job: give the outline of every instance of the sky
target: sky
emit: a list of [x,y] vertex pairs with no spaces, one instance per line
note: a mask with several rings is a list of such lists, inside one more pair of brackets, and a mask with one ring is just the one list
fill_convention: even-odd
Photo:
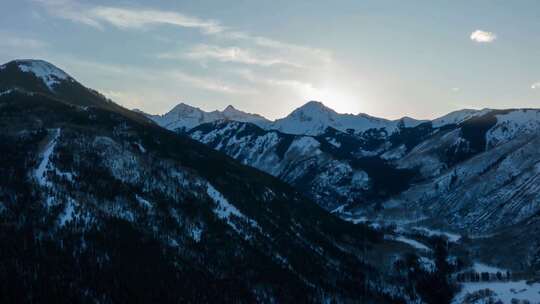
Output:
[[463,1],[309,0],[231,0],[227,1],[207,0],[102,1],[97,0],[2,0],[0,4],[0,62],[31,58],[47,60],[61,68],[85,85],[95,89],[128,108],[138,108],[152,114],[162,114],[181,102],[209,110],[223,109],[230,104],[244,111],[261,114],[271,119],[280,118],[310,100],[317,100],[342,113],[363,113],[391,119],[407,116],[423,119],[434,118],[455,110],[466,108],[503,108],[540,107],[540,1],[470,0]]

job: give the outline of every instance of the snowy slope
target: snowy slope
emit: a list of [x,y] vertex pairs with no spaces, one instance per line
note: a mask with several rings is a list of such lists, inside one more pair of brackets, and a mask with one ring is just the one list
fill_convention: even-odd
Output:
[[340,114],[329,108],[320,102],[311,101],[291,112],[287,117],[274,121],[270,121],[262,116],[241,111],[230,105],[222,111],[207,112],[195,107],[181,103],[164,115],[146,115],[166,129],[187,131],[199,125],[219,120],[229,120],[253,123],[264,129],[271,130],[277,130],[284,133],[300,135],[322,135],[329,127],[344,132],[362,133],[368,130],[376,130],[380,135],[385,137],[397,131],[401,128],[412,128],[426,121],[418,120],[408,117],[393,121],[374,117],[364,114]]
[[72,78],[68,74],[54,66],[44,61],[38,60],[22,60],[18,62],[19,68],[24,72],[30,72],[40,79],[52,90],[55,85],[64,80]]
[[360,133],[370,129],[379,129],[388,134],[395,132],[400,124],[400,123],[408,127],[412,127],[422,122],[407,117],[402,120],[392,121],[363,114],[354,115],[352,114],[340,114],[325,106],[322,102],[311,101],[298,108],[286,117],[275,121],[270,127],[285,133],[311,135],[319,135],[325,132],[328,126],[346,133],[349,130],[354,130],[354,133]]
[[[52,91],[54,90],[55,86],[64,81],[75,81],[69,75],[62,70],[51,64],[45,61],[41,60],[16,60],[15,62],[21,71],[27,73],[31,73],[40,80]],[[0,66],[0,70],[4,69],[5,65]]]
[[[9,294],[1,293],[2,303],[11,303],[24,298],[56,299],[67,298],[74,302],[114,302],[117,298],[130,302],[211,302],[217,298],[226,302],[295,302],[324,302],[327,298],[346,303],[348,299],[363,299],[362,289],[346,287],[363,281],[358,274],[367,269],[374,274],[376,270],[357,257],[365,242],[384,242],[378,233],[365,227],[344,222],[324,211],[300,193],[272,176],[248,167],[189,138],[131,118],[116,111],[93,107],[85,108],[51,95],[34,93],[29,86],[0,96],[1,141],[0,178],[0,235],[11,250],[2,251],[2,266],[10,271],[0,273],[0,282],[12,282]],[[301,139],[289,153],[305,152]],[[9,85],[9,79],[0,77],[0,87]],[[381,295],[379,288],[369,295]]]
[[245,122],[250,122],[258,125],[264,127],[268,125],[270,121],[259,115],[246,113],[236,109],[230,105],[226,107],[223,111],[217,111],[207,112],[195,107],[182,103],[180,103],[167,113],[162,115],[147,115],[149,117],[161,126],[170,130],[174,130],[187,131],[201,124],[221,120],[231,120]]
[[451,124],[459,124],[463,122],[468,119],[488,113],[490,109],[477,110],[471,109],[463,109],[461,110],[455,111],[447,114],[441,117],[434,119],[432,122],[433,127],[439,128],[440,127]]
[[525,109],[521,110],[514,110],[496,115],[497,121],[496,125],[488,131],[486,136],[487,146],[489,147],[493,147],[497,145],[508,141],[520,136],[524,136],[536,134],[540,133],[540,110],[530,109]]
[[206,144],[219,151],[223,152],[245,164],[256,168],[278,177],[282,180],[301,189],[310,197],[314,199],[322,206],[329,209],[351,202],[361,197],[362,191],[368,187],[369,178],[364,171],[353,168],[349,162],[337,158],[332,152],[325,148],[333,138],[327,138],[285,134],[274,130],[264,130],[252,124],[232,121],[217,121],[217,122],[201,125],[191,130],[189,134],[192,138]]
[[436,134],[431,138],[419,145],[404,157],[396,161],[400,167],[419,167],[425,180],[386,202],[385,205],[404,209],[402,215],[418,216],[418,211],[429,217],[436,216],[436,220],[454,228],[485,233],[525,221],[540,211],[540,155],[537,150],[540,145],[540,118],[538,110],[509,110],[489,113],[482,120],[495,119],[491,128],[485,132],[484,137],[486,144],[481,150],[458,162],[448,160],[459,147],[470,147],[474,145],[463,135],[461,128]]

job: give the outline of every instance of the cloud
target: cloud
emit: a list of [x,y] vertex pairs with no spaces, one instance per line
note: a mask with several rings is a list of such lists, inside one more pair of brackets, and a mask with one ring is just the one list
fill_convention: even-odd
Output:
[[223,31],[225,28],[215,21],[208,20],[204,20],[194,17],[187,16],[179,13],[146,9],[131,9],[112,7],[97,7],[88,11],[88,16],[97,22],[104,21],[120,28],[142,28],[151,25],[165,24],[188,28],[194,28],[202,30],[204,33],[215,34]]
[[222,62],[229,62],[262,66],[266,67],[276,65],[285,65],[295,67],[299,67],[301,66],[278,56],[261,55],[256,51],[251,50],[238,47],[223,47],[212,45],[201,44],[193,47],[188,52],[176,53],[162,53],[158,55],[158,58],[165,59],[181,59],[204,60],[216,60]]
[[476,42],[481,43],[490,43],[497,39],[497,37],[494,33],[481,30],[475,30],[477,31],[472,32],[470,36],[470,39]]
[[177,71],[174,71],[169,74],[175,80],[180,82],[187,83],[195,87],[211,91],[222,93],[243,95],[244,94],[252,94],[257,92],[254,89],[236,86],[236,85],[224,83],[218,80],[212,79],[211,78],[197,77]]
[[250,82],[255,84],[273,87],[277,86],[286,87],[293,90],[297,92],[303,92],[316,90],[315,86],[311,83],[295,79],[289,79],[285,78],[281,79],[277,79],[269,77],[260,76],[256,74],[252,71],[248,69],[240,69],[232,71],[232,72],[246,80]]
[[538,82],[536,82],[531,85],[531,89],[539,89],[540,91],[540,81]]
[[332,55],[329,51],[316,48],[308,47],[300,45],[279,41],[265,37],[252,35],[244,32],[233,31],[224,33],[229,39],[242,40],[249,41],[257,46],[269,48],[282,51],[290,55],[299,55],[305,59],[316,58],[318,64],[327,64],[333,62]]
[[[200,30],[203,34],[229,40],[241,41],[260,48],[273,49],[277,54],[269,58],[258,55],[243,49],[226,48],[212,49],[207,46],[206,53],[202,55],[227,62],[240,62],[267,66],[275,64],[277,61],[291,65],[300,65],[311,66],[325,64],[332,62],[332,56],[330,52],[315,48],[289,43],[251,34],[246,32],[233,30],[217,21],[190,16],[177,12],[143,8],[102,6],[91,6],[72,0],[32,0],[36,2],[42,4],[50,15],[97,28],[103,30],[107,24],[122,29],[147,29],[152,26],[167,25]],[[293,60],[284,58],[292,58]]]
[[193,28],[198,29],[207,34],[214,34],[223,31],[224,27],[212,20],[204,20],[174,12],[148,9],[114,7],[104,6],[89,6],[73,0],[32,0],[42,5],[46,8],[48,13],[56,17],[61,18],[97,28],[104,29],[104,24],[109,24],[123,29],[131,28],[140,29],[155,25],[170,25],[188,28]]
[[[100,72],[110,77],[119,77],[132,80],[136,82],[148,84],[151,83],[158,83],[162,84],[164,79],[170,80],[174,83],[186,84],[200,89],[222,93],[242,95],[247,94],[252,94],[256,92],[253,88],[239,86],[233,83],[224,82],[218,79],[209,77],[201,77],[187,74],[175,69],[158,70],[121,65],[111,64],[105,64],[96,62],[77,59],[64,59],[62,60],[75,69],[80,70],[85,70],[89,69]],[[111,96],[115,95],[113,90],[107,90]]]
[[2,37],[2,35],[0,35],[0,46],[21,49],[40,49],[45,47],[48,45],[44,42],[39,40],[29,38],[15,37]]

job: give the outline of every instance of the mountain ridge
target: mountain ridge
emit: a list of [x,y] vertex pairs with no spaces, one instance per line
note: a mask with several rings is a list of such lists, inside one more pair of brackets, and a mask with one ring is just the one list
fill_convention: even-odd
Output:
[[[363,113],[354,114],[338,113],[319,101],[309,101],[295,109],[285,117],[274,120],[270,120],[259,114],[249,113],[237,109],[230,104],[223,110],[205,111],[185,103],[180,103],[164,114],[160,115],[147,114],[139,110],[142,113],[162,126],[171,130],[181,130],[185,132],[201,124],[222,120],[229,120],[253,123],[266,130],[277,130],[288,134],[317,136],[323,134],[328,127],[347,133],[363,133],[367,131],[385,132],[388,137],[402,128],[412,128],[425,123],[431,123],[434,127],[439,128],[448,125],[457,125],[468,119],[485,114],[496,109],[460,109],[430,120],[426,119],[417,119],[407,116],[393,120],[373,116]],[[239,113],[236,115],[226,115],[229,113]]]
[[[213,302],[217,298],[224,302],[321,302],[326,301],[391,303],[410,296],[403,286],[385,290],[387,278],[360,254],[386,242],[380,233],[364,225],[352,225],[326,212],[289,185],[263,172],[243,164],[194,140],[100,103],[107,101],[100,98],[86,100],[95,104],[81,104],[79,100],[70,100],[60,84],[53,84],[53,92],[40,80],[15,66],[0,70],[0,87],[7,93],[0,95],[0,174],[3,178],[0,183],[0,237],[9,250],[0,250],[2,302],[34,302],[38,299],[61,303],[101,301],[105,303],[126,302]],[[15,82],[10,77],[27,80]],[[77,85],[82,94],[89,93]]]

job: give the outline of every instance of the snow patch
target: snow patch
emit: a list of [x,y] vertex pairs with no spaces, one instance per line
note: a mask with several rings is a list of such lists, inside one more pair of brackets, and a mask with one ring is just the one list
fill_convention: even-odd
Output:
[[490,109],[477,110],[469,109],[465,109],[461,110],[455,111],[436,119],[432,121],[432,126],[435,128],[439,128],[446,125],[453,124],[459,124],[471,118],[483,115],[491,111]]
[[62,81],[71,78],[68,74],[51,64],[44,61],[38,60],[22,60],[18,61],[18,65],[19,69],[23,72],[29,72],[33,73],[36,77],[41,79],[47,86],[52,92],[54,86],[58,84]]
[[518,136],[521,136],[525,134],[530,134],[537,133],[540,129],[540,110],[515,110],[508,113],[500,115],[496,115],[497,120],[497,124],[489,130],[486,135],[487,147],[489,148],[508,141]]
[[423,257],[420,257],[418,261],[419,261],[420,266],[426,271],[431,272],[435,272],[436,268],[436,266],[435,261],[429,258],[425,257],[421,256]]
[[489,289],[496,293],[493,297],[495,301],[499,300],[506,304],[515,303],[511,300],[515,299],[522,301],[527,300],[531,303],[537,303],[540,298],[540,283],[527,284],[525,280],[520,281],[500,282],[474,282],[462,284],[462,289],[455,297],[452,303],[456,304],[463,303],[467,295],[468,294],[482,290]]
[[233,205],[217,190],[209,183],[207,185],[207,193],[212,200],[217,204],[216,208],[213,210],[216,215],[219,219],[225,220],[229,226],[239,233],[244,234],[242,230],[235,223],[231,218],[235,217],[247,222],[250,226],[257,229],[261,232],[261,229],[257,222],[247,217],[239,210]]
[[142,197],[138,195],[135,196],[137,201],[140,205],[142,207],[147,209],[151,209],[152,208],[152,204],[148,201]]
[[488,273],[495,274],[498,272],[502,273],[506,273],[506,271],[508,270],[499,268],[485,264],[477,262],[476,261],[473,265],[472,270],[479,273]]
[[417,231],[428,237],[436,236],[440,236],[445,237],[451,242],[457,242],[461,239],[461,235],[442,231],[440,230],[431,229],[423,227],[413,227],[413,230]]
[[146,149],[139,143],[135,143],[135,144],[138,148],[141,153],[146,153]]
[[0,91],[0,96],[7,95],[14,91],[13,89],[8,89],[8,90],[1,92]]
[[60,215],[59,220],[59,226],[61,227],[65,226],[65,224],[70,222],[74,219],[75,209],[75,204],[76,204],[74,200],[70,198],[68,198],[68,200],[66,204],[66,206],[62,214]]
[[198,243],[199,241],[200,243],[201,239],[203,231],[200,227],[196,226],[195,226],[190,229],[189,233],[193,240]]
[[61,132],[60,129],[55,129],[52,136],[51,140],[47,143],[41,157],[41,161],[38,167],[34,172],[34,176],[38,182],[42,186],[48,186],[49,184],[46,177],[46,173],[49,167],[51,157],[54,152],[54,149]]
[[423,244],[415,240],[409,239],[405,237],[401,236],[399,236],[394,239],[397,241],[405,243],[417,249],[425,251],[431,251],[431,249]]

